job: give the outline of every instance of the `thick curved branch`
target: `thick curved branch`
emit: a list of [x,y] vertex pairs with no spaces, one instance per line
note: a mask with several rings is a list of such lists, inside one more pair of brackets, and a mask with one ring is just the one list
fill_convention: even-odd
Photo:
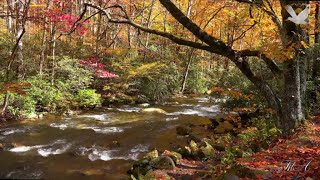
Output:
[[192,41],[187,40],[173,35],[169,33],[148,28],[140,25],[134,22],[129,19],[123,20],[119,20],[113,19],[108,9],[105,9],[97,5],[92,4],[88,3],[83,4],[86,6],[88,6],[97,9],[107,16],[108,20],[112,23],[127,24],[132,26],[142,31],[153,34],[161,36],[167,38],[180,45],[183,45],[195,48],[222,55],[226,55],[227,54],[223,53],[222,54],[223,50],[222,48],[216,49],[204,44]]
[[204,31],[197,25],[188,18],[180,9],[176,7],[176,5],[169,0],[159,0],[161,4],[165,7],[174,18],[187,29],[200,40],[218,51],[220,51],[216,53],[227,57],[235,56],[234,55],[234,51],[231,47],[227,46],[224,42],[219,39],[215,38]]

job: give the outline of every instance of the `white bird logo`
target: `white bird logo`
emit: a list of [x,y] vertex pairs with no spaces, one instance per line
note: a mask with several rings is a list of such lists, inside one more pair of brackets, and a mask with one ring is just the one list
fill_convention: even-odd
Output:
[[307,4],[305,9],[297,15],[296,14],[292,7],[290,5],[286,6],[286,9],[288,13],[289,13],[291,17],[290,17],[286,20],[289,20],[296,24],[309,24],[305,21],[308,17],[310,12],[310,8],[311,8],[310,4]]

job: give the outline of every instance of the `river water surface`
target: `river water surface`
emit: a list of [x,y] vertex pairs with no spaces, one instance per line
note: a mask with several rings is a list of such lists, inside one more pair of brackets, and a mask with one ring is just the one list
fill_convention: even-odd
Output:
[[[130,169],[132,163],[147,152],[155,148],[161,151],[167,149],[175,149],[177,145],[184,145],[185,139],[176,135],[176,126],[183,124],[201,125],[210,123],[209,118],[215,116],[219,111],[219,107],[210,102],[205,98],[181,98],[165,104],[151,107],[161,108],[166,111],[166,114],[153,113],[145,113],[139,112],[142,108],[135,106],[122,106],[92,111],[75,116],[65,117],[45,116],[42,120],[6,123],[0,126],[0,142],[3,147],[0,147],[0,178],[21,178],[36,179],[40,178],[49,179],[128,179],[126,171]],[[200,131],[196,133],[205,135],[206,132]]]

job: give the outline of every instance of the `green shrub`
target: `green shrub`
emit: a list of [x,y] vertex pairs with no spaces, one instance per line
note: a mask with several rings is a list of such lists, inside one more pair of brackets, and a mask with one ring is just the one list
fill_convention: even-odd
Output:
[[262,149],[270,148],[281,133],[281,132],[277,127],[276,129],[275,123],[271,120],[273,119],[261,118],[261,116],[258,120],[258,118],[253,118],[253,125],[254,127],[249,128],[238,135],[238,137],[242,140],[242,144],[244,149],[251,150],[254,152],[260,151]]
[[89,87],[93,80],[93,73],[90,71],[86,69],[80,64],[78,59],[72,59],[68,57],[62,57],[57,63],[56,71],[55,76],[55,83],[57,83],[56,87],[63,91],[71,92],[75,93],[79,90],[84,89]]
[[64,96],[62,92],[58,89],[53,86],[47,81],[38,76],[34,76],[29,78],[28,78],[27,82],[31,83],[31,87],[27,92],[30,97],[35,101],[38,106],[46,110],[51,111],[55,111],[56,107],[63,104],[64,98]]
[[8,112],[12,115],[16,117],[23,118],[28,118],[35,114],[36,110],[36,101],[29,96],[24,96],[15,94],[11,94],[12,101],[8,107]]
[[78,106],[83,107],[93,107],[101,105],[101,95],[97,93],[96,93],[94,89],[86,89],[84,90],[80,90],[76,96],[76,98],[78,102]]

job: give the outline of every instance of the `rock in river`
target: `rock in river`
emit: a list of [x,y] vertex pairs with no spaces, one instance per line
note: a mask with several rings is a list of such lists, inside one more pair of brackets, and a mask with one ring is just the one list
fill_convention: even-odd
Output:
[[167,156],[171,158],[175,163],[176,165],[178,163],[181,158],[182,160],[182,155],[176,152],[172,151],[165,150],[162,154],[162,156]]
[[183,135],[181,136],[189,135],[192,131],[193,130],[189,127],[185,125],[181,125],[176,127],[176,131],[178,135]]
[[167,112],[162,109],[158,108],[144,108],[146,109],[142,109],[141,112],[146,113],[157,113],[166,114]]
[[225,121],[221,123],[215,128],[215,132],[219,134],[227,133],[228,132],[232,131],[234,127],[230,122],[226,121]]
[[146,154],[143,158],[149,160],[151,160],[159,157],[159,154],[157,150],[154,150]]
[[154,168],[159,169],[166,169],[171,170],[175,168],[175,164],[173,160],[170,157],[166,156],[161,156],[159,157],[154,159],[150,161],[150,165]]
[[138,105],[140,107],[149,107],[151,105],[148,103],[143,103]]

